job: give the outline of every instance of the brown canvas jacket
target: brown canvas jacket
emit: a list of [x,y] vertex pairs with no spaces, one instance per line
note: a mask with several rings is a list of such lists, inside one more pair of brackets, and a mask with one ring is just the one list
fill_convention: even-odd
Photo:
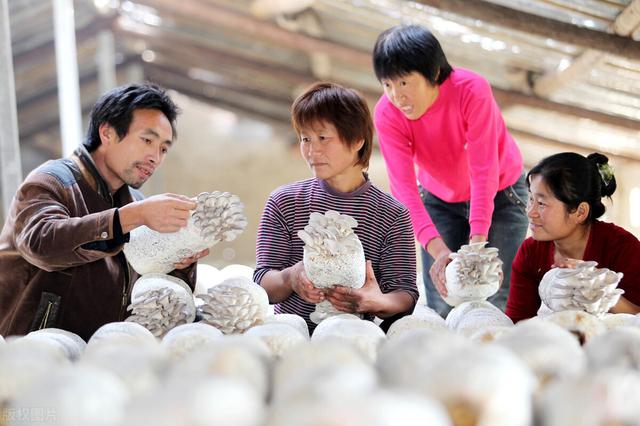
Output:
[[[55,327],[73,332],[88,340],[95,330],[106,323],[123,320],[127,315],[126,308],[129,302],[131,285],[139,277],[128,264],[122,252],[123,242],[119,227],[114,232],[114,218],[116,209],[143,197],[139,192],[125,185],[112,195],[86,150],[81,146],[68,158],[48,161],[29,174],[17,192],[0,236],[0,336],[21,335],[40,328]],[[172,274],[186,281],[193,288],[195,284],[195,265]]]

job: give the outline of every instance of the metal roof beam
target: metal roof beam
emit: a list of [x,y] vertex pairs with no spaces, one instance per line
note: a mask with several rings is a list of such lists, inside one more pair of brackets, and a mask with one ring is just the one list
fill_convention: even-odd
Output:
[[590,119],[598,122],[636,131],[640,130],[640,122],[632,119],[620,116],[616,116],[571,105],[565,104],[518,92],[501,89],[493,87],[493,92],[497,102],[503,106],[517,104],[559,113],[576,117]]

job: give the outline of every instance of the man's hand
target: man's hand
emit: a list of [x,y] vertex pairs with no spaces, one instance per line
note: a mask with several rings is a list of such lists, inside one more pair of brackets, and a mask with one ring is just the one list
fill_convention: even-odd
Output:
[[349,313],[376,313],[379,309],[380,300],[383,296],[373,270],[371,261],[366,261],[366,272],[364,285],[360,288],[345,287],[340,285],[326,289],[326,297],[338,311]]
[[162,194],[147,198],[140,202],[144,204],[143,215],[143,224],[154,230],[161,232],[175,232],[186,226],[190,214],[190,210],[196,209],[196,202],[190,198],[182,195],[174,194]]
[[304,270],[304,266],[302,261],[301,261],[289,268],[287,279],[287,283],[295,293],[296,293],[304,300],[310,303],[316,304],[325,300],[325,296],[323,291],[313,286],[312,282],[308,278]]
[[196,262],[201,258],[207,256],[209,253],[209,249],[205,249],[197,253],[192,256],[183,259],[178,263],[174,264],[174,269],[180,270],[188,267],[192,264]]
[[123,232],[126,233],[139,226],[144,225],[156,231],[166,233],[171,232],[175,232],[186,226],[190,214],[190,210],[196,209],[196,202],[192,199],[183,195],[173,194],[167,193],[153,196],[143,200],[135,202],[119,208],[120,220]]

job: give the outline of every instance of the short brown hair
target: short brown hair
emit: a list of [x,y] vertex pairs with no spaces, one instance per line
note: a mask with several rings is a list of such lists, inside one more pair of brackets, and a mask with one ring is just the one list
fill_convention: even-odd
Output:
[[372,151],[373,137],[373,124],[369,108],[363,97],[355,90],[346,88],[334,83],[320,82],[314,84],[305,90],[294,102],[292,106],[292,124],[299,136],[303,129],[307,129],[320,122],[328,122],[334,126],[342,140],[350,147],[364,139],[364,143],[358,152],[358,163],[367,168]]

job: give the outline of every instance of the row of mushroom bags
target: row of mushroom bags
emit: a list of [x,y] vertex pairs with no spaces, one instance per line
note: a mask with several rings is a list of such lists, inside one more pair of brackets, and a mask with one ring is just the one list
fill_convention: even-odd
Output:
[[[253,269],[243,265],[230,265],[220,270],[200,263],[194,292],[182,280],[167,274],[176,261],[222,241],[232,241],[246,226],[240,199],[228,193],[214,192],[198,195],[198,206],[186,228],[174,234],[159,234],[147,228],[133,232],[124,254],[141,276],[133,286],[127,321],[103,325],[87,342],[69,331],[51,328],[0,340],[0,425],[49,424],[76,425],[257,425],[264,426],[405,425],[492,426],[563,425],[598,426],[615,424],[640,425],[640,316],[606,313],[622,292],[616,288],[621,276],[587,261],[570,270],[555,269],[540,284],[541,307],[537,317],[514,324],[504,313],[485,300],[499,288],[501,262],[497,250],[480,243],[461,247],[447,268],[448,303],[454,307],[445,320],[423,305],[391,325],[386,334],[373,322],[337,312],[330,306],[317,306],[314,320],[318,325],[311,336],[304,318],[290,314],[274,315],[265,290],[252,281]],[[361,286],[364,257],[352,218],[332,211],[314,214],[299,236],[305,243],[304,269],[318,281],[336,282],[330,274],[352,277],[351,287]]]
[[[461,302],[446,319],[420,304],[412,314],[393,323],[386,334],[374,323],[349,314],[332,315],[320,322],[311,337],[304,319],[293,314],[273,314],[263,289],[251,281],[252,268],[235,264],[219,270],[207,265],[198,265],[199,278],[194,297],[186,284],[174,288],[191,296],[188,315],[171,328],[131,320],[103,325],[87,343],[73,333],[58,329],[45,329],[0,341],[0,424],[18,425],[33,423],[75,425],[227,425],[302,426],[427,424],[456,426],[471,425],[640,425],[640,316],[621,314],[594,315],[582,310],[564,310],[514,324],[499,310],[484,300]],[[156,274],[151,278],[174,285],[173,277]],[[202,321],[189,322],[194,310],[202,312]]]

